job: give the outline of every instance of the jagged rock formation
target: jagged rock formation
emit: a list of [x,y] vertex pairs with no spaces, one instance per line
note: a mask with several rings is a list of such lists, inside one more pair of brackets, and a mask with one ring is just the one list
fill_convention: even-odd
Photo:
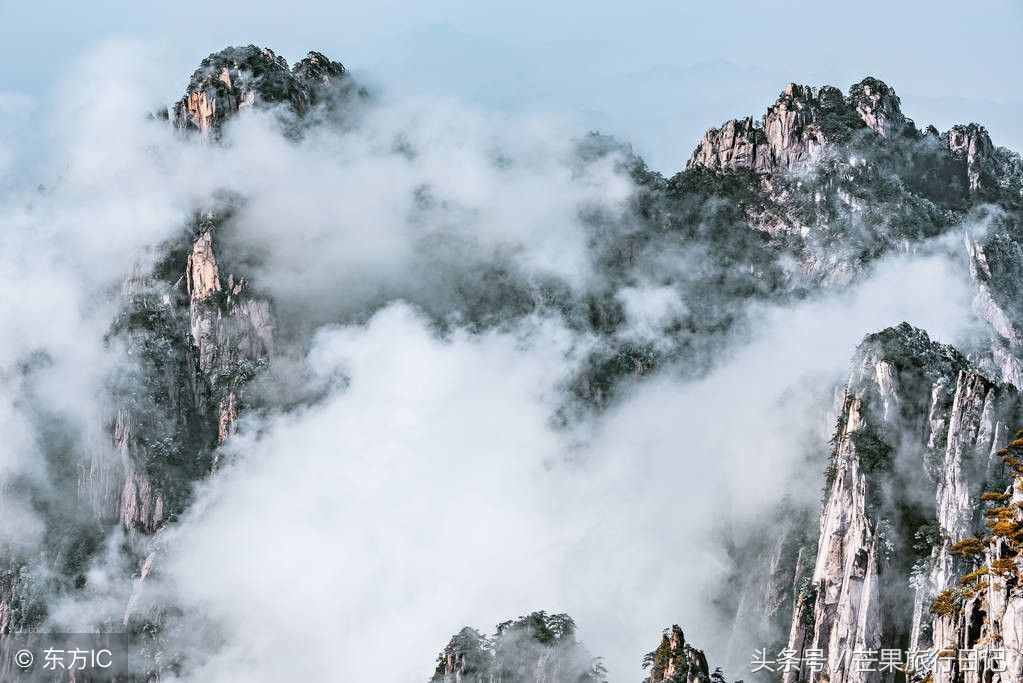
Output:
[[969,212],[987,201],[1018,204],[1023,192],[1019,155],[994,145],[981,125],[956,126],[942,136],[932,126],[921,132],[902,112],[895,91],[877,79],[868,78],[852,86],[847,97],[831,86],[816,88],[791,83],[758,122],[750,118],[729,121],[705,135],[682,173],[672,183],[699,181],[699,186],[725,182],[739,186],[718,193],[728,196],[741,212],[741,220],[754,232],[768,237],[772,254],[787,253],[796,267],[787,270],[788,287],[844,286],[857,277],[870,262],[882,254],[910,250],[915,242],[947,232],[967,221]]
[[[931,342],[925,333],[905,324],[867,337],[859,350],[842,400],[828,475],[826,496],[820,520],[816,563],[796,604],[788,648],[797,652],[822,651],[825,662],[823,673],[833,682],[880,680],[877,673],[855,671],[853,652],[901,647],[907,650],[925,650],[932,645],[926,605],[955,579],[957,564],[950,550],[978,523],[974,505],[983,487],[1002,481],[1004,474],[995,454],[1007,442],[1009,426],[1022,416],[1016,388],[991,381],[952,347]],[[824,680],[805,671],[786,673],[785,681]],[[912,615],[906,608],[910,585],[916,593]]]
[[772,161],[766,138],[762,128],[754,124],[753,119],[748,117],[741,120],[729,120],[719,128],[713,128],[708,130],[688,163],[688,167],[701,166],[714,170],[733,169],[747,169],[759,172],[767,172],[772,170]]
[[603,666],[575,638],[575,623],[567,614],[547,614],[541,611],[499,624],[495,636],[485,637],[474,629],[467,627],[454,636],[438,656],[436,669],[430,680],[437,683],[599,683],[605,680]]
[[205,135],[216,132],[228,118],[242,109],[261,104],[282,104],[296,114],[302,115],[323,98],[326,89],[345,80],[347,72],[342,64],[332,61],[319,52],[313,52],[290,68],[284,58],[267,49],[251,45],[244,47],[231,47],[208,56],[194,73],[184,96],[172,107],[175,124],[182,128],[195,128]]
[[899,99],[889,87],[876,79],[868,78],[852,87],[848,98],[831,85],[818,88],[792,83],[788,85],[775,103],[768,109],[759,126],[750,118],[727,121],[721,128],[709,130],[692,155],[686,167],[701,166],[715,170],[745,169],[760,173],[772,173],[818,159],[827,147],[846,140],[858,128],[869,128],[885,139],[901,132],[904,126],[911,125],[901,112]]
[[[901,103],[893,89],[878,79],[869,77],[851,86],[848,97],[832,86],[813,87],[791,83],[758,122],[751,117],[729,120],[717,128],[709,129],[687,162],[687,168],[701,167],[717,171],[747,170],[759,174],[775,174],[800,168],[847,151],[859,154],[876,144],[864,133],[869,129],[879,139],[897,147],[908,142],[915,143],[937,142],[948,155],[959,163],[951,167],[968,191],[974,194],[1007,190],[1018,197],[1021,189],[1019,156],[994,145],[984,127],[975,123],[954,126],[943,135],[931,127],[921,133],[901,109]],[[915,173],[928,172],[923,168],[917,168]],[[916,154],[926,156],[921,148]]]
[[643,683],[709,683],[723,680],[719,669],[712,678],[704,652],[691,646],[686,641],[682,630],[678,625],[674,625],[664,630],[659,646],[644,657],[643,664],[644,668],[649,668],[649,674]]

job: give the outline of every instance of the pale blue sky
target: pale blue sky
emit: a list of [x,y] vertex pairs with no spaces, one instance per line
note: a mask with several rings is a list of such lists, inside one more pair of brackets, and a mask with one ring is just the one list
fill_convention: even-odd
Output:
[[66,0],[0,0],[0,92],[23,92],[44,102],[62,71],[83,52],[106,38],[136,38],[152,42],[168,55],[168,97],[182,89],[192,68],[205,55],[228,44],[251,43],[270,46],[292,60],[315,48],[338,58],[360,75],[393,91],[453,95],[487,107],[561,113],[576,117],[583,128],[599,127],[632,142],[654,166],[667,172],[681,167],[702,131],[728,117],[761,113],[787,81],[836,84],[844,89],[867,73],[894,85],[910,117],[945,128],[958,121],[977,120],[987,125],[997,143],[1023,150],[1023,78],[1023,0],[810,2],[803,0],[688,2],[681,0],[634,0],[626,3],[454,0],[414,3],[395,0],[258,2],[177,0],[160,4],[123,0],[73,3]]

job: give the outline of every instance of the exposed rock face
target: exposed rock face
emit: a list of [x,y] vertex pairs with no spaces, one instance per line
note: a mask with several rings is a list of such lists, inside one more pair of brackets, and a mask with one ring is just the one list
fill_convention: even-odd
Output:
[[726,121],[721,127],[708,130],[687,163],[687,168],[698,166],[717,171],[745,170],[760,174],[772,174],[806,166],[836,152],[855,139],[862,128],[872,130],[881,142],[903,137],[912,140],[932,139],[939,143],[956,165],[964,186],[972,193],[1008,190],[1018,196],[1023,190],[1023,168],[1016,154],[994,146],[986,130],[978,124],[958,125],[941,135],[931,126],[922,134],[902,112],[900,100],[893,89],[878,79],[868,77],[852,86],[846,98],[833,86],[813,87],[791,83],[758,122],[750,118]]
[[273,348],[273,324],[268,300],[249,296],[245,279],[229,274],[222,288],[219,267],[214,249],[215,222],[210,215],[200,225],[188,259],[186,274],[186,286],[189,297],[190,325],[191,338],[195,348],[199,372],[208,384],[208,405],[217,405],[220,416],[218,433],[224,433],[226,419],[228,428],[236,413],[236,392],[238,383],[246,380],[268,360]]
[[687,643],[682,630],[677,624],[663,631],[661,644],[644,658],[644,667],[649,667],[650,673],[643,683],[708,683],[712,680],[705,654]]
[[987,322],[992,330],[991,361],[994,372],[1001,381],[1023,387],[1023,331],[1020,326],[1023,316],[1020,302],[1023,295],[1023,249],[1020,242],[1020,224],[997,215],[976,235],[968,233],[963,236],[970,272],[976,288],[972,306],[978,317]]
[[1014,482],[1003,490],[990,491],[984,494],[983,512],[985,529],[976,536],[965,538],[951,548],[957,556],[959,569],[928,602],[933,648],[939,656],[920,667],[919,678],[929,677],[937,683],[1004,683],[1023,680],[1023,595],[1021,591],[1021,532],[1023,525],[1023,473],[1019,458],[1023,453],[1023,440],[1014,440],[1009,447],[998,452],[998,459],[1015,477]]
[[[191,226],[184,226],[181,236],[162,245],[158,262],[151,268],[138,267],[122,286],[122,311],[109,332],[128,348],[130,370],[111,381],[119,406],[108,422],[112,458],[103,453],[73,475],[68,508],[90,512],[75,521],[82,529],[61,528],[73,547],[51,549],[54,555],[71,554],[64,562],[74,585],[84,584],[90,553],[101,547],[102,530],[116,524],[127,532],[126,546],[139,567],[132,602],[125,608],[125,623],[132,618],[145,578],[159,569],[154,540],[161,528],[186,508],[194,485],[216,467],[217,450],[234,432],[236,420],[246,407],[246,384],[268,365],[274,348],[274,324],[270,301],[254,293],[243,274],[226,267],[216,239],[228,216],[209,210],[197,216]],[[351,88],[345,67],[314,51],[292,68],[271,50],[250,47],[225,49],[206,58],[193,75],[183,98],[173,106],[173,125],[215,141],[220,126],[248,106],[277,105],[300,117],[322,102],[331,105]],[[47,613],[25,582],[18,580],[26,558],[11,558],[11,569],[0,572],[0,632],[33,628]]]
[[346,70],[340,63],[332,61],[320,53],[312,52],[290,70],[286,61],[269,49],[250,45],[246,47],[231,47],[208,56],[193,74],[185,95],[174,105],[174,119],[177,126],[183,128],[195,128],[205,135],[215,132],[230,116],[245,108],[258,104],[282,104],[296,114],[303,114],[318,101],[324,88],[340,81],[346,77]]
[[[998,475],[991,456],[1007,439],[1007,425],[1019,416],[1015,390],[989,381],[953,348],[931,342],[923,332],[904,325],[867,337],[860,349],[846,391],[836,431],[815,567],[796,607],[788,647],[798,653],[816,649],[824,654],[825,668],[815,679],[810,671],[788,672],[786,681],[806,680],[855,681],[881,680],[877,672],[857,671],[853,661],[854,651],[929,647],[926,615],[918,608],[949,583],[955,564],[949,548],[976,525],[973,504],[983,487]],[[933,533],[924,558],[910,566],[914,540],[925,529]],[[898,610],[911,581],[917,593],[917,611],[912,618]],[[918,520],[916,537],[906,526],[910,519]],[[919,503],[905,492],[923,489]]]
[[883,82],[874,78],[869,77],[850,88],[849,101],[865,124],[883,138],[890,138],[900,133],[909,122],[901,110],[901,102],[893,90]]
[[697,147],[688,163],[690,167],[698,165],[714,170],[733,169],[746,169],[758,172],[769,172],[772,168],[770,155],[766,145],[767,141],[762,128],[754,124],[753,119],[748,117],[740,121],[732,119],[726,122],[719,128],[709,129]]
[[856,128],[866,126],[883,138],[892,137],[908,124],[901,111],[899,99],[891,88],[876,79],[868,78],[852,87],[848,98],[831,85],[818,88],[793,83],[788,85],[775,103],[768,109],[759,126],[750,117],[741,121],[730,120],[718,129],[709,129],[688,163],[688,167],[699,165],[715,170],[745,169],[759,173],[769,173],[792,168],[818,159],[827,148],[846,140]]
[[956,125],[945,134],[946,144],[953,156],[966,162],[966,176],[970,190],[976,192],[986,185],[984,176],[988,174],[994,153],[994,146],[985,128],[976,124],[972,123],[968,125]]
[[769,151],[771,169],[791,168],[799,164],[819,158],[824,146],[829,140],[823,121],[826,114],[846,106],[841,94],[836,88],[825,86],[818,90],[793,83],[788,86],[773,106],[769,108],[763,119],[763,127]]

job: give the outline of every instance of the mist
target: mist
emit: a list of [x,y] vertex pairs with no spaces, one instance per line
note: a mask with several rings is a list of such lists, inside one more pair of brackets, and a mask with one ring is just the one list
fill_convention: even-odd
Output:
[[[964,335],[969,289],[943,256],[884,262],[870,280],[846,294],[798,306],[759,311],[757,333],[738,341],[728,361],[698,383],[679,380],[671,368],[635,386],[607,413],[566,431],[551,422],[564,383],[589,341],[542,317],[517,322],[509,331],[438,334],[409,304],[392,303],[363,325],[325,328],[319,332],[306,360],[314,374],[333,378],[337,388],[318,406],[247,426],[227,450],[231,466],[206,486],[194,511],[173,533],[164,570],[187,611],[218,623],[229,646],[202,658],[194,680],[229,680],[239,667],[250,667],[270,681],[300,669],[308,676],[328,668],[342,680],[416,681],[449,635],[466,623],[488,628],[507,617],[546,607],[575,615],[587,646],[604,657],[613,680],[639,679],[639,656],[654,644],[661,624],[680,622],[701,638],[713,661],[722,655],[718,637],[728,629],[705,599],[721,589],[731,569],[723,541],[772,508],[781,491],[807,507],[820,500],[822,467],[809,474],[794,471],[808,453],[826,460],[829,402],[862,332],[912,318],[946,340]],[[877,299],[898,281],[903,295],[877,307]],[[945,283],[941,307],[934,307],[934,282]]]
[[[973,332],[968,274],[943,240],[877,262],[853,286],[783,303],[747,302],[709,372],[695,373],[677,356],[646,377],[629,379],[602,410],[573,410],[572,382],[601,340],[540,295],[527,312],[498,310],[485,324],[467,318],[463,298],[479,273],[499,266],[522,291],[561,290],[568,302],[609,287],[625,312],[619,338],[675,349],[673,324],[696,304],[679,282],[610,281],[596,265],[602,230],[629,231],[633,184],[617,152],[581,163],[575,148],[586,133],[555,117],[499,114],[458,101],[387,94],[361,111],[352,129],[314,128],[299,139],[284,134],[278,112],[245,112],[228,125],[221,146],[184,137],[147,112],[177,73],[163,73],[136,44],[110,44],[90,55],[61,87],[60,107],[46,114],[47,148],[37,177],[4,185],[0,242],[0,424],[7,437],[0,460],[0,546],[25,555],[54,532],[31,498],[60,491],[45,444],[51,423],[68,432],[62,456],[85,467],[115,460],[107,428],[117,404],[110,387],[135,366],[126,341],[110,334],[124,281],[156,260],[160,245],[181,235],[197,211],[228,205],[232,215],[223,232],[225,255],[273,302],[282,319],[281,381],[318,388],[308,401],[276,401],[242,419],[238,433],[221,448],[222,467],[198,486],[190,510],[158,534],[156,571],[145,587],[148,609],[166,609],[171,646],[184,657],[183,681],[211,681],[322,678],[390,683],[425,679],[440,648],[464,624],[483,629],[538,608],[571,613],[589,650],[605,658],[612,680],[640,679],[640,661],[664,626],[679,622],[712,661],[722,661],[729,623],[708,598],[725,590],[734,568],[726,548],[785,494],[807,509],[819,503],[833,400],[862,334],[906,320],[945,342],[969,341]],[[66,626],[119,619],[131,587],[112,578],[127,571],[117,531],[92,562],[90,593],[82,598],[52,597],[51,621]],[[695,255],[679,252],[678,272],[698,268]],[[0,155],[0,174],[19,162]]]

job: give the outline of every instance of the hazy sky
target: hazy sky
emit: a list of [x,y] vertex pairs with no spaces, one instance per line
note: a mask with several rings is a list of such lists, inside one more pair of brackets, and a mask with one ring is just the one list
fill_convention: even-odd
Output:
[[987,125],[997,143],[1023,150],[1019,65],[1023,62],[1023,1],[1011,0],[901,2],[871,0],[826,3],[803,0],[720,1],[638,0],[624,3],[442,0],[414,4],[392,0],[328,2],[324,0],[265,3],[233,0],[145,3],[123,0],[81,3],[52,0],[0,0],[0,50],[4,50],[0,91],[24,92],[43,103],[63,70],[83,52],[106,38],[138,38],[166,53],[168,98],[182,89],[192,68],[206,54],[228,44],[251,43],[270,46],[292,60],[312,49],[324,51],[391,91],[454,95],[483,106],[556,112],[630,140],[654,166],[668,171],[680,168],[703,130],[733,116],[761,113],[787,81],[835,83],[844,89],[864,75],[875,75],[895,86],[910,117],[945,128],[958,121],[977,120]]

